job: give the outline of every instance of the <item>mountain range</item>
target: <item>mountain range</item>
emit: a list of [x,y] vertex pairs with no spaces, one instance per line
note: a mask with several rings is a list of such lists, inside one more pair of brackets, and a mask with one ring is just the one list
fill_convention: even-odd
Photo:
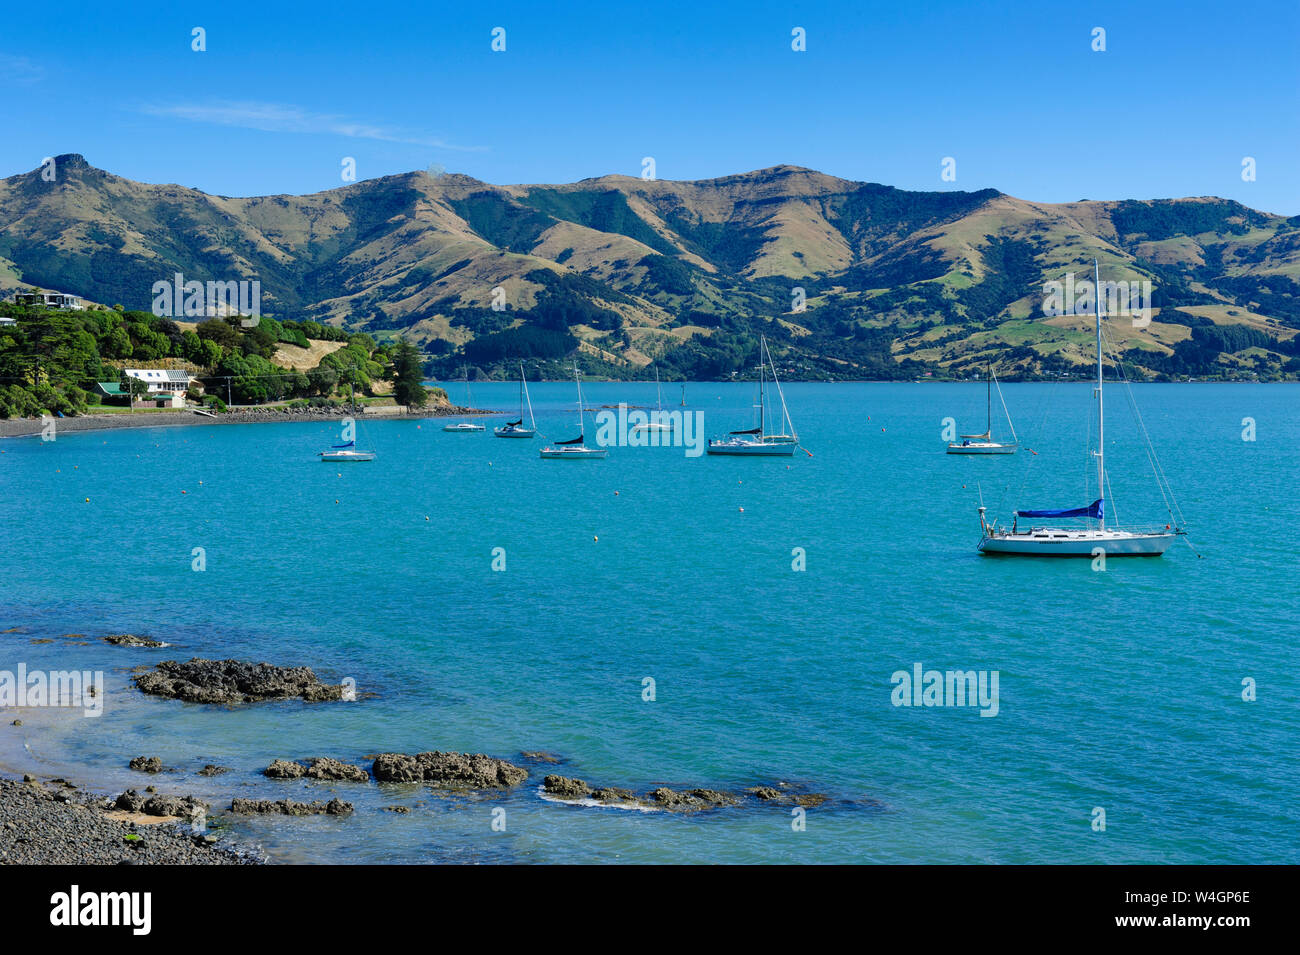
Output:
[[906,191],[785,165],[721,178],[686,182],[608,176],[562,185],[492,185],[461,174],[418,171],[359,182],[305,196],[224,197],[177,185],[144,184],[113,175],[70,153],[48,166],[0,180],[0,288],[41,287],[131,309],[150,309],[153,284],[179,274],[202,281],[259,280],[263,313],[282,319],[313,320],[386,338],[399,335],[420,345],[440,374],[464,365],[496,375],[521,356],[555,364],[576,357],[588,371],[615,376],[643,376],[650,361],[690,379],[728,377],[753,365],[758,334],[767,335],[785,375],[819,378],[904,378],[926,374],[965,376],[994,361],[1005,377],[1083,374],[1094,359],[1090,317],[1044,312],[1047,282],[1090,278],[1095,257],[1105,280],[1151,282],[1151,322],[1112,321],[1109,334],[1137,377],[1295,378],[1300,370],[1300,222],[1214,197],[1040,203],[996,191]]

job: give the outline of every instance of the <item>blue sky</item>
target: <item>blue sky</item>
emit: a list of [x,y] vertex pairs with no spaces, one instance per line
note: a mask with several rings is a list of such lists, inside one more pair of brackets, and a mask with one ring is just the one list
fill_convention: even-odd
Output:
[[[343,157],[354,157],[359,180],[439,164],[490,182],[568,182],[609,173],[640,174],[643,157],[654,156],[659,179],[700,179],[786,163],[910,189],[995,189],[1039,201],[1220,195],[1273,213],[1300,214],[1300,2],[1038,3],[598,3],[269,4],[9,4],[0,33],[0,72],[5,136],[0,137],[0,177],[34,169],[46,155],[78,151],[99,168],[146,182],[175,182],[225,196],[312,192],[339,186]],[[942,158],[956,159],[956,182],[940,181]],[[791,50],[792,28],[806,29],[806,52]],[[206,30],[206,52],[191,51],[193,27]],[[492,29],[505,27],[506,51],[492,52]],[[1106,52],[1092,51],[1093,27],[1106,29]],[[1242,181],[1243,157],[1256,160],[1256,181]]]

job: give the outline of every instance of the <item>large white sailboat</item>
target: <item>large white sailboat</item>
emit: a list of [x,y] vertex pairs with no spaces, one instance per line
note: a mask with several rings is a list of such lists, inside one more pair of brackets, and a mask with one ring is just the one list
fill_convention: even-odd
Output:
[[[1121,556],[1160,556],[1184,532],[1180,520],[1175,523],[1176,504],[1163,479],[1163,474],[1147,439],[1148,454],[1170,510],[1170,523],[1161,528],[1126,528],[1107,522],[1105,496],[1109,487],[1104,461],[1104,433],[1102,316],[1103,308],[1098,264],[1094,261],[1097,358],[1097,381],[1095,391],[1097,404],[1098,438],[1096,451],[1098,498],[1085,507],[1049,509],[1017,510],[1011,527],[1007,529],[986,521],[984,505],[979,507],[982,536],[978,549],[985,554],[1070,557]],[[1019,528],[1019,520],[1081,519],[1086,523],[1064,526],[1031,524],[1025,528]]]
[[[798,437],[794,430],[765,337],[760,338],[759,399],[757,407],[759,414],[759,426],[752,429],[730,432],[727,438],[709,440],[706,451],[710,455],[739,456],[792,456],[798,444]],[[773,383],[780,400],[781,413],[776,425],[780,430],[775,432],[768,432],[769,413],[767,409],[766,376],[769,365]]]
[[605,458],[608,449],[597,447],[586,447],[585,439],[584,407],[578,370],[575,362],[574,371],[578,397],[578,417],[580,428],[580,435],[576,438],[554,444],[541,449],[540,454],[541,458],[558,459],[576,459]]
[[991,424],[991,399],[993,387],[997,385],[995,373],[990,362],[986,377],[986,432],[978,434],[963,434],[960,441],[950,442],[947,447],[947,454],[1014,454],[1018,446],[1018,440],[999,386],[997,386],[1001,404],[1014,440],[1008,443],[993,440]]
[[[531,400],[528,394],[524,372],[523,363],[520,361],[520,406],[519,419],[515,421],[508,421],[505,425],[494,429],[495,436],[501,438],[533,438],[536,433],[536,426],[531,405]],[[523,414],[526,402],[530,427],[523,427]]]

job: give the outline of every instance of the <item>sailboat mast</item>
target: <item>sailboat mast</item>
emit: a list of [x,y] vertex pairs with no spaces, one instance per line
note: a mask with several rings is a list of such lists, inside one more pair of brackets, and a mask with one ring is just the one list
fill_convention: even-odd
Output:
[[585,446],[585,426],[583,412],[583,404],[580,380],[577,367],[575,361],[574,365],[575,375],[575,383],[577,387],[578,401],[578,412],[580,427],[580,434],[584,440],[583,443]]
[[1103,360],[1102,349],[1102,290],[1099,277],[1099,262],[1094,258],[1095,280],[1095,305],[1097,356],[1098,445],[1098,497],[1103,500],[1102,511],[1098,514],[1099,528],[1104,527],[1104,503],[1105,489],[1104,452]]
[[531,407],[531,400],[527,390],[523,364],[520,361],[521,381],[521,388],[528,408],[530,424],[531,428],[535,431],[536,429],[534,413]]
[[989,363],[986,370],[986,432],[991,440],[991,394],[992,380],[991,363]]
[[765,369],[764,356],[766,349],[765,338],[761,337],[760,354],[760,438],[766,434],[765,415]]

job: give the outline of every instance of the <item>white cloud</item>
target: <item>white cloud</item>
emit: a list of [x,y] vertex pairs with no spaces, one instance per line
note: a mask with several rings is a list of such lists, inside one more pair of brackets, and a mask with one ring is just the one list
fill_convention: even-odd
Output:
[[0,53],[0,79],[6,82],[25,86],[34,84],[44,78],[45,70],[41,65],[25,57]]
[[342,116],[312,112],[293,105],[251,101],[215,101],[217,102],[164,105],[152,104],[143,106],[141,111],[149,115],[178,118],[196,122],[273,132],[326,134],[468,152],[482,151],[487,147],[452,144],[442,139],[395,128],[357,122]]

